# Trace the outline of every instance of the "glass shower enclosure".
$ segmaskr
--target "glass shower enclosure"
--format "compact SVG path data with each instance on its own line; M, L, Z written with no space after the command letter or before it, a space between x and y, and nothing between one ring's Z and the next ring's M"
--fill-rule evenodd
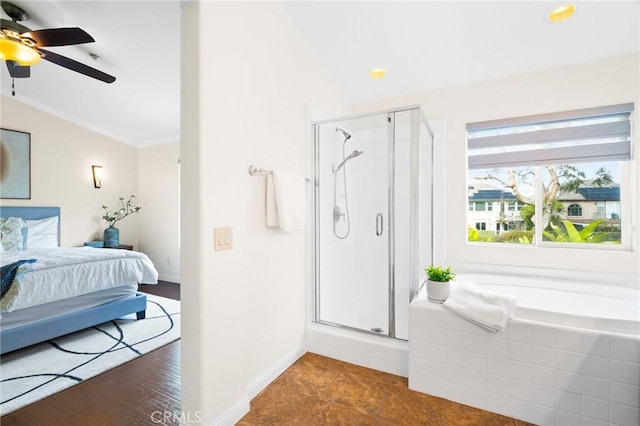
M433 135L419 105L359 116L313 122L314 198L314 236L315 322L401 339L408 339L409 303L418 291L423 277L423 269L430 264L432 256L432 219L431 212Z

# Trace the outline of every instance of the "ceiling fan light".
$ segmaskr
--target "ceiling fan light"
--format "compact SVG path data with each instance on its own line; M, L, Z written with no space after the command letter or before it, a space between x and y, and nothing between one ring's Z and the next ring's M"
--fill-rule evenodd
M13 61L22 66L28 66L33 65L39 62L41 58L40 54L36 50L16 41L1 36L0 41L0 58L6 61L8 60Z

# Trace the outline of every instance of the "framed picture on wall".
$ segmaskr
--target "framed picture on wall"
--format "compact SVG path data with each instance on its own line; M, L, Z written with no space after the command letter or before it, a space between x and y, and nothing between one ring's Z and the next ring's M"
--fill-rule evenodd
M5 129L0 129L0 198L7 199L30 199L30 133L23 132Z

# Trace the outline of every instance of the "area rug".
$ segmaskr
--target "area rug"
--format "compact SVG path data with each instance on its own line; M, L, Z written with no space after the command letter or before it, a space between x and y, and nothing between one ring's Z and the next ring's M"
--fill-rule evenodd
M147 294L147 304L146 319L137 321L134 314L55 339L3 355L0 360L0 415L4 415L72 386L176 340L180 338L180 301Z

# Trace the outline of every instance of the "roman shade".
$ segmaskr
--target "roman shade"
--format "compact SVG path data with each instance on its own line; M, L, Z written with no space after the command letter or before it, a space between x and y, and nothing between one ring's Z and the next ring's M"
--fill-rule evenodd
M634 103L623 104L537 115L473 123L467 125L468 168L475 169L502 168L506 167L593 161L627 160L631 158L630 113L634 110Z

